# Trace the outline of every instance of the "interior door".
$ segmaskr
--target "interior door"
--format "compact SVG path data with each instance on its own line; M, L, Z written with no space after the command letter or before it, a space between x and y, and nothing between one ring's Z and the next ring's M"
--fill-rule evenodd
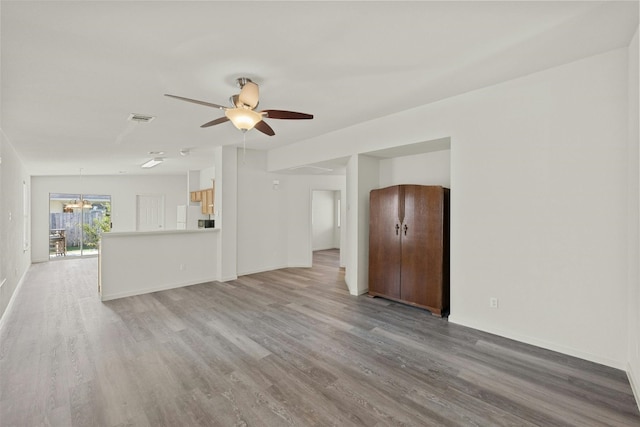
M137 231L158 231L164 229L164 195L137 195Z
M444 206L443 189L439 187L411 185L406 185L404 203L404 222L402 226L402 299L427 307L440 307L443 268L442 261L443 235L443 212Z
M400 299L401 242L400 238L401 216L400 218L401 208L400 204L402 189L399 185L371 191L370 196L369 262L369 293L382 295Z

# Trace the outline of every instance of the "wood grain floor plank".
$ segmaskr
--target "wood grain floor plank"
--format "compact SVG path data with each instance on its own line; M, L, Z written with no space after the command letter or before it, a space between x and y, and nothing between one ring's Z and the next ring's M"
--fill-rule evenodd
M92 380L71 388L70 393L70 403L71 425L76 427L108 425L104 420L100 422L99 418L101 414L100 403L95 392L95 382Z
M96 259L76 259L32 265L0 330L0 426L58 425L63 426L331 426L640 426L640 415L625 372L446 322L423 310L382 299L350 296L344 281L344 269L338 268L338 250L315 252L313 269L290 268L244 276L227 283L212 282L101 303L96 294Z

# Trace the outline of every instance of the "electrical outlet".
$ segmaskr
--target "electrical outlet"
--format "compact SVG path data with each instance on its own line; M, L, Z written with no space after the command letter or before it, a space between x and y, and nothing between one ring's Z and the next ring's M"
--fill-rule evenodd
M180 271L184 271L186 269L186 265L182 263L181 265L180 263L179 269Z
M498 307L498 298L494 297L490 297L492 298L489 298L489 307L492 308L497 309Z

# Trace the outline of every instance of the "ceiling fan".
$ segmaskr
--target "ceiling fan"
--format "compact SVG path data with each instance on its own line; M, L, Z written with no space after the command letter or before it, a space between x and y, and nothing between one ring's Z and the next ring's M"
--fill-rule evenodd
M240 93L230 97L231 108L220 105L174 95L164 94L166 96L189 102L220 109L224 111L225 116L211 121L200 126L203 128L213 126L229 121L233 123L235 127L244 132L254 128L263 133L270 136L276 135L274 131L263 119L263 118L296 120L305 119L313 119L313 115L304 113L290 111L269 109L260 111L254 111L259 102L259 86L249 78L243 77L236 79L237 85L241 88Z

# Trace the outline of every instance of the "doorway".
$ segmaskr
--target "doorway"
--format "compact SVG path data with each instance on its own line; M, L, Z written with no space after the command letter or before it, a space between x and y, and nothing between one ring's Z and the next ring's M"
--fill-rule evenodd
M322 251L331 251L340 258L340 252L343 230L342 224L343 218L341 195L341 190L312 190L311 226L312 260L315 263L318 257L315 255Z
M105 195L63 193L50 193L49 198L50 211L49 216L49 255L50 259L56 259L68 257L98 256L98 243L103 232L108 232L111 228L111 195Z

